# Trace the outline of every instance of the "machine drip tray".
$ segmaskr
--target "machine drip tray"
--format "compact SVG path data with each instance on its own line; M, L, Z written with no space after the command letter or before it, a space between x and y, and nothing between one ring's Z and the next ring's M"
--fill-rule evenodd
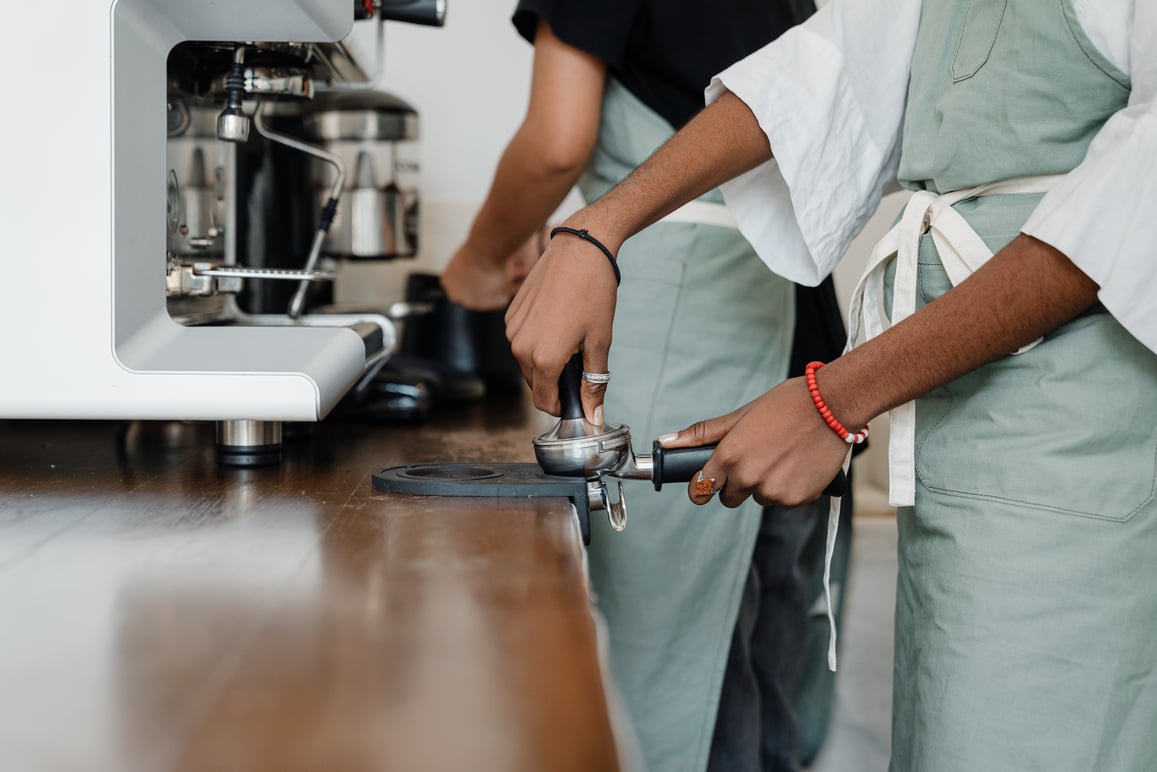
M372 486L380 491L413 495L494 498L570 498L577 512L584 545L589 543L589 505L586 479L546 475L536 463L507 463L495 464L473 463L438 463L400 466L380 469L372 475Z

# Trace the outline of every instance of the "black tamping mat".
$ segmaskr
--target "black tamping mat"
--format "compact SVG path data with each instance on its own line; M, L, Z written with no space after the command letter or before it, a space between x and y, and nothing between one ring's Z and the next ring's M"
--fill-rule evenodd
M569 498L577 512L583 543L589 545L589 505L586 479L548 475L535 463L436 463L398 466L380 469L372 475L372 486L380 491L413 495L494 498Z

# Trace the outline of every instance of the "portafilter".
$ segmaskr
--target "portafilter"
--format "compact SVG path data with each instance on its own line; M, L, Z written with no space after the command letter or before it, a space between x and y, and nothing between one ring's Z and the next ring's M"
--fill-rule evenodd
M591 509L606 509L612 529L620 531L626 526L627 508L622 482L618 483L618 501L611 501L604 477L650 480L658 492L664 483L689 482L703 467L715 449L715 445L673 449L664 448L655 440L652 445L652 453L636 455L633 451L629 426L606 423L600 427L586 420L581 403L582 359L581 351L570 359L560 376L558 387L561 410L560 420L551 430L535 438L533 444L537 462L547 474L568 477L582 477L588 481L588 496ZM823 493L833 496L843 496L848 486L842 470Z

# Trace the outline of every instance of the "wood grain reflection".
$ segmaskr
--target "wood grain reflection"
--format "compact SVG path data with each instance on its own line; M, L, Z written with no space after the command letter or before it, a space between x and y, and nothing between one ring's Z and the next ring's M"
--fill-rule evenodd
M17 770L178 770L223 772L339 770L617 770L577 531L565 500L495 501L392 496L373 491L368 477L376 467L420 461L528 461L534 416L512 404L501 411L466 410L416 427L324 425L286 443L287 457L279 467L225 471L214 464L211 427L205 425L0 422L0 744L0 768Z

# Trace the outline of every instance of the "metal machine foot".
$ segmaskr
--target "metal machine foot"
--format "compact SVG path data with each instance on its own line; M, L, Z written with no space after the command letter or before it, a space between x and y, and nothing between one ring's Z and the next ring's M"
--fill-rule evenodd
M276 464L282 460L282 423L278 421L229 420L217 422L216 443L216 455L218 463L229 466L247 467Z

